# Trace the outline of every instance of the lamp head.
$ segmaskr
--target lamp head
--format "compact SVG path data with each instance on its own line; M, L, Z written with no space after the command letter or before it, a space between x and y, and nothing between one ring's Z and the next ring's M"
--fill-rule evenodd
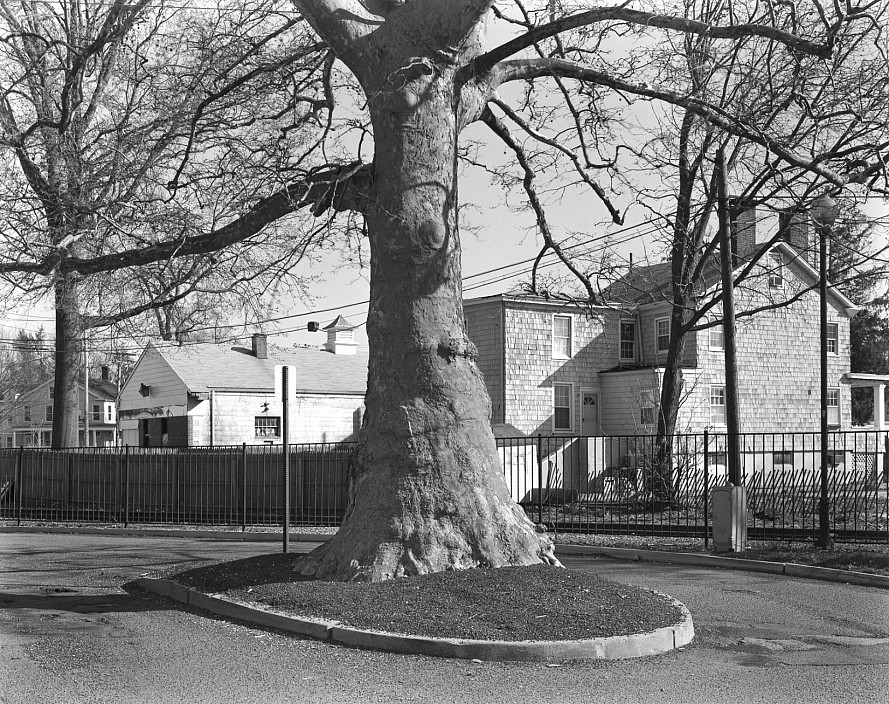
M835 223L838 213L838 209L836 201L830 195L825 193L818 197L812 204L810 210L810 214L815 223L822 227L830 227Z

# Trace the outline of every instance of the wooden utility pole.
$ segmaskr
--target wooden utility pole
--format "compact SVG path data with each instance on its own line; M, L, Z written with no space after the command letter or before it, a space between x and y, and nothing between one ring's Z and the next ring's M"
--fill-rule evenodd
M724 150L720 148L717 153L718 185L718 205L723 301L723 313L725 372L725 398L728 445L728 471L730 484L741 486L741 477L739 435L740 428L738 394L738 382L732 271L732 257L730 237L730 222L728 206L726 164Z

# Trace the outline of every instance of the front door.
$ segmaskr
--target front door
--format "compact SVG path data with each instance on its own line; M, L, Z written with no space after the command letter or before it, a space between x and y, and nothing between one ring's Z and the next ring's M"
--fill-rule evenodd
M599 410L599 394L589 390L583 390L581 396L581 432L584 437L579 441L582 445L586 468L585 487L586 492L598 493L602 491L604 463L604 439L600 437Z
M597 393L585 391L582 394L582 419L581 434L584 436L594 436L599 434L598 395Z

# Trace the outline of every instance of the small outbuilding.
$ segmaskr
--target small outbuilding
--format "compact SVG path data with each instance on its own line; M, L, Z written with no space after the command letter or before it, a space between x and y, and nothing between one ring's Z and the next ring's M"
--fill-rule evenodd
M283 399L275 395L275 366L288 365L297 371L290 380L289 439L291 443L339 442L354 439L361 425L367 378L367 356L359 353L351 335L354 326L341 316L326 328L329 337L323 349L304 347L282 349L269 345L265 334L254 334L251 348L201 343L172 346L148 344L120 392L119 421L123 445L148 447L179 446L270 445L282 444Z

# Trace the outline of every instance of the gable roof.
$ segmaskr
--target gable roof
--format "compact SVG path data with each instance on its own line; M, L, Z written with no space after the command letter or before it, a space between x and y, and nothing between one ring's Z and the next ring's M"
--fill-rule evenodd
M102 400L111 401L115 401L117 396L117 387L115 383L100 379L91 377L89 381L89 392L90 396ZM49 379L22 392L14 401L21 402L31 399L42 390L54 385L54 379ZM78 380L77 384L78 388L81 392L85 389L82 381Z
M602 297L607 301L639 305L668 302L671 298L672 264L668 261L652 265L635 267L626 275L606 288ZM785 265L792 267L800 278L809 285L817 283L819 276L818 271L806 261L805 257L789 244L779 241L770 248L785 255ZM718 260L714 256L704 265L697 293L701 296L721 281L721 268ZM836 307L847 311L857 311L855 304L837 289L828 288L828 297ZM732 270L736 272L748 262L744 262Z
M273 391L275 386L274 371L277 364L296 366L295 379L289 380L296 392L357 395L365 395L367 380L367 357L359 355L338 355L315 348L299 348L285 349L269 346L267 359L258 359L249 348L210 344L198 344L175 347L156 347L151 343L151 347L165 360L191 393L231 390Z

